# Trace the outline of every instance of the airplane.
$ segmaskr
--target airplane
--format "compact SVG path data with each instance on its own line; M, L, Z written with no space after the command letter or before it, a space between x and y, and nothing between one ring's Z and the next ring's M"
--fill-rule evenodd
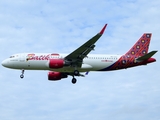
M24 71L27 70L48 70L48 80L55 81L57 81L68 77L69 76L73 76L71 81L74 85L77 81L75 77L80 76L84 77L86 75L91 71L110 71L124 69L132 67L134 67L142 65L146 65L148 64L156 61L156 59L151 57L158 51L152 51L148 53L148 50L152 34L150 33L144 33L140 38L133 46L129 51L122 55L118 55L114 54L113 55L101 54L88 54L94 49L96 45L95 44L98 40L103 34L107 26L107 24L104 25L104 26L99 33L98 33L93 37L78 48L69 54L49 53L22 53L11 55L10 58L5 59L2 63L3 66L8 68L15 69L20 69L22 72L20 76L20 78L24 78ZM82 72L86 72L83 75Z

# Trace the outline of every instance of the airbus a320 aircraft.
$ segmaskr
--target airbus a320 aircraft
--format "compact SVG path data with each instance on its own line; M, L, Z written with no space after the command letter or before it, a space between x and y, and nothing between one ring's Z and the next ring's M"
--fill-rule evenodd
M9 68L22 70L22 75L21 73L20 78L24 78L24 71L27 70L49 70L48 75L48 80L55 81L60 80L64 78L67 78L69 75L73 77L72 79L72 83L75 84L77 80L76 80L75 76L84 76L81 72L86 72L87 75L89 71L109 71L123 69L142 65L146 65L149 63L155 62L157 60L154 58L150 58L158 51L152 51L148 53L148 50L152 34L150 33L144 33L142 36L128 52L122 55L117 55L95 54L88 54L95 48L95 44L100 37L101 37L104 32L107 25L107 23L98 34L97 34L81 46L74 51L69 54L49 53L25 53L15 54L4 60L2 63L3 66Z

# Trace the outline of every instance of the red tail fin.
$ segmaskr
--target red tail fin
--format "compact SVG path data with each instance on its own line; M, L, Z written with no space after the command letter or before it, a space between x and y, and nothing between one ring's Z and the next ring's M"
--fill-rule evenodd
M148 50L151 38L152 34L150 33L144 33L142 36L135 44L125 55L130 56L134 56L132 55L137 56L142 56L148 53Z

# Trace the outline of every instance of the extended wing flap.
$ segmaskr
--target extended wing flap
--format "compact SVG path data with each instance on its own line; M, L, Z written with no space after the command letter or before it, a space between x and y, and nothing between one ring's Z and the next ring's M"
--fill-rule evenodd
M138 62L143 62L141 61L147 60L153 56L157 51L152 51L148 53L143 56L136 59Z

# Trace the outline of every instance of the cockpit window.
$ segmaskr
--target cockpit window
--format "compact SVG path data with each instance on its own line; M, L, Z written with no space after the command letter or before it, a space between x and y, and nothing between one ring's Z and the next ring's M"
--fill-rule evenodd
M16 56L10 56L10 58L14 58Z
M13 54L15 55L12 55L8 58L16 58L20 55L18 54Z
M14 56L10 56L10 58L14 58Z

